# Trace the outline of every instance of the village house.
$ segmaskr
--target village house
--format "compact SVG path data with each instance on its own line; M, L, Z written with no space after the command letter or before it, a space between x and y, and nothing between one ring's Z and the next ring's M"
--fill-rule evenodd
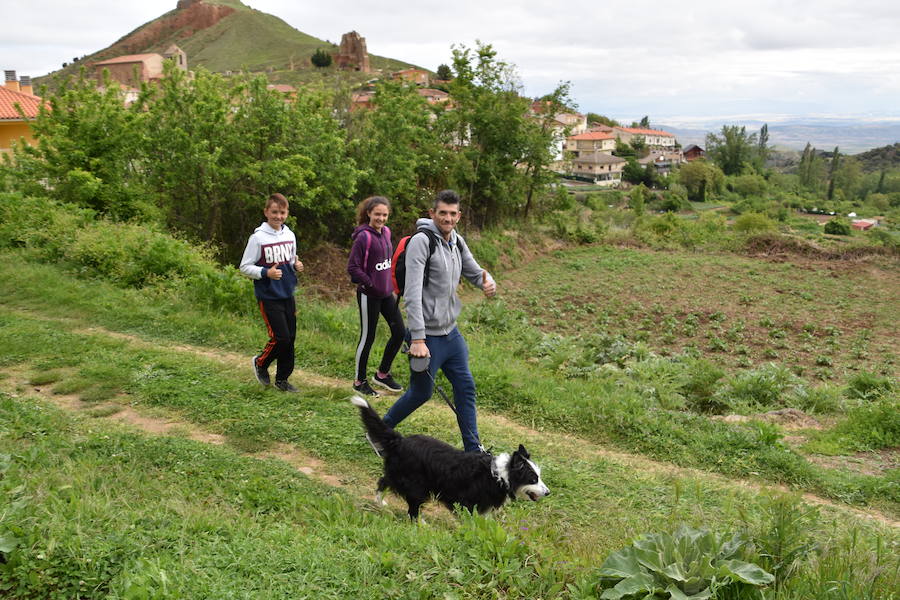
M30 77L24 76L18 79L14 70L6 70L5 75L5 85L0 88L0 153L6 153L11 152L13 144L22 138L28 144L34 144L34 138L30 122L38 116L42 102L41 98L34 96Z
M677 144L676 138L673 134L660 130L641 128L617 127L611 127L613 135L623 142L630 144L638 137L642 138L646 146L651 152L658 151L675 151Z
M391 74L392 79L406 81L420 86L427 87L430 81L430 77L428 72L422 69L414 68L410 68L398 71Z
M683 157L686 162L691 162L700 159L705 158L705 150L702 148L692 143L683 150Z
M107 72L111 80L128 89L138 89L142 83L159 81L164 76L164 60L173 60L178 69L187 71L187 62L186 53L173 43L163 54L153 53L120 56L110 59L93 63L94 76L99 83L103 83L103 73Z
M415 91L421 96L431 105L442 104L446 103L450 101L450 95L446 92L441 90L430 88L419 88Z
M589 178L602 185L614 186L621 182L621 174L627 162L624 158L611 155L617 142L611 133L602 131L590 131L568 137L566 141L566 150L570 156L571 173L576 176Z

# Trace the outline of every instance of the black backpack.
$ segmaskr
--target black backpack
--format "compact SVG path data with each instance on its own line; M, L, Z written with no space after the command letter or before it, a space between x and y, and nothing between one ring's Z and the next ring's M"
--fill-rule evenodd
M423 286L427 286L429 282L430 268L430 258L434 253L439 242L437 235L431 229L425 228L419 228L416 232L409 236L405 236L400 240L392 257L391 266L391 275L395 293L399 296L402 296L405 290L406 268L405 260L406 254L406 248L409 241L413 236L422 233L428 237L429 241L429 247L428 258L425 264Z

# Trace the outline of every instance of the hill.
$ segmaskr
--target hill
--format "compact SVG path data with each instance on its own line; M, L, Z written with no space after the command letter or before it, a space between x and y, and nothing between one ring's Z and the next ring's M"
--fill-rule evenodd
M189 68L203 67L214 72L243 71L266 72L273 81L294 83L306 80L318 71L310 64L310 57L317 48L336 51L337 45L301 32L279 18L244 5L238 0L179 0L176 8L130 32L108 47L86 56L59 70L35 80L37 84L50 83L59 76L76 75L81 67L126 54L161 53L174 43L187 53ZM370 54L370 62L373 70L397 70L407 67L408 63ZM350 74L352 80L362 81L371 76L363 73L345 72ZM328 69L327 73L336 73L336 69ZM351 30L354 25L348 24L346 28Z
M856 155L856 157L862 164L864 170L870 172L885 169L891 169L900 167L900 143L893 144L873 149Z

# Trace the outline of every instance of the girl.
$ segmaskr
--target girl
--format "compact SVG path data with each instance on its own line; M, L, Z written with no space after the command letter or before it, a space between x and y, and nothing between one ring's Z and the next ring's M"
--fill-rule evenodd
M374 384L396 393L404 389L390 376L390 369L404 339L405 329L391 278L391 260L393 249L390 230L386 225L390 210L389 200L380 196L373 196L362 201L357 208L357 226L351 237L353 241L348 264L348 270L352 281L358 285L356 293L359 310L361 331L356 353L356 378L353 385L354 390L366 395L377 395L367 381L367 363L374 337L379 314L383 315L392 333L385 347L381 362L372 380Z

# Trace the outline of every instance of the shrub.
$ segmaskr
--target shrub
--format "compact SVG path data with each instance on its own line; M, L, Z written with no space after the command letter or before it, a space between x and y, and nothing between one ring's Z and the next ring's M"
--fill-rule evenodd
M690 409L701 413L721 413L727 406L715 397L719 382L725 374L724 370L705 359L693 359L687 361L681 385L681 390Z
M825 435L826 439L833 437L839 441L839 445L850 450L863 452L892 447L900 446L900 401L894 398L883 398L873 402L852 408L848 411L846 419L835 426L833 430Z
M847 384L846 394L850 399L870 400L875 399L892 391L894 387L892 380L888 377L881 377L876 374L864 371L850 377Z
M797 383L797 379L788 368L770 363L758 369L737 374L722 387L717 394L717 399L733 408L739 407L751 410L765 409L784 406L783 397L786 391Z
M760 175L753 174L742 175L729 177L727 181L728 188L743 197L760 197L764 195L768 187L765 178Z
M850 236L851 232L851 226L845 219L833 219L824 224L824 233L834 235Z
M765 215L753 212L749 212L740 215L734 222L733 229L738 232L751 234L775 230L777 224Z

